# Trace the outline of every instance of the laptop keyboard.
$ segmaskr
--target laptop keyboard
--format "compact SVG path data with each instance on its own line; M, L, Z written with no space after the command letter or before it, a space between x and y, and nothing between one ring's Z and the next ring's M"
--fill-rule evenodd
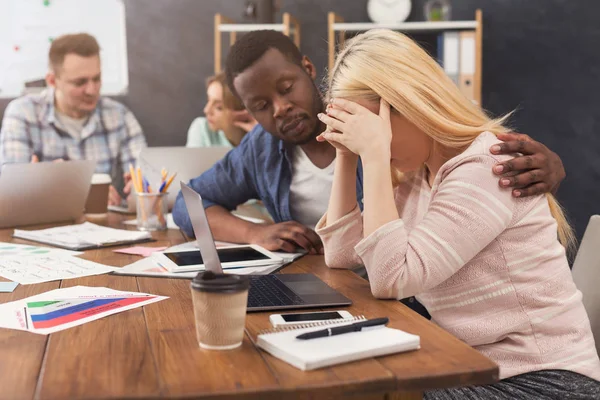
M250 280L250 287L248 297L248 307L286 306L289 305L302 305L306 303L274 275L256 275L254 276L249 276Z

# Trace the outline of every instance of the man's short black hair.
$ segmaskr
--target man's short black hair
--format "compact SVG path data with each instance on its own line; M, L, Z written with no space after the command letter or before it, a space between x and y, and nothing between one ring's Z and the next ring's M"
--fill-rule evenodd
M226 60L225 69L227 83L232 92L238 95L233 85L233 81L235 77L247 69L265 54L271 48L278 50L292 62L300 66L302 61L302 55L299 49L289 37L280 32L272 30L259 30L252 31L244 35L238 40L234 44L230 49Z

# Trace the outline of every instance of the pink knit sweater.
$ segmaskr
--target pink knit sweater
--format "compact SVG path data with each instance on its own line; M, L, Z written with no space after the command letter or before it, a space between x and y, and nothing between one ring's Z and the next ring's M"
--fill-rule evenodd
M328 222L325 215L317 225L317 232L324 242L326 264L332 268L349 268L364 264L368 272L372 292L375 297L400 299L415 296L426 307L435 323L484 354L500 365L500 379L536 370L561 369L573 371L600 380L600 361L597 355L588 317L581 301L582 296L573 283L564 249L557 240L557 224L551 215L546 197L542 195L518 199L512 198L510 190L499 187L497 177L492 174L492 165L507 158L492 155L488 148L499 140L492 134L487 132L480 135L466 151L443 164L431 188L422 171L395 189L395 200L401 219L388 223L363 239L361 214L358 207L337 221Z

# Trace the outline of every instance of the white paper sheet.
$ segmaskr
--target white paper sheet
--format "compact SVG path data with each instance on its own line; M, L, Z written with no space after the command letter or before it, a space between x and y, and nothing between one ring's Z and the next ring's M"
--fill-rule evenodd
M52 256L57 255L62 256L66 255L71 256L75 256L83 254L83 252L58 249L48 247L34 246L1 242L0 243L0 258L15 256L21 257L26 256L32 256L43 255L47 256L52 255Z
M66 329L99 319L112 314L157 302L169 298L144 293L119 291L102 287L94 287L77 286L69 288L57 289L24 299L0 305L0 328L7 328L27 331L39 334L48 334Z
M9 293L13 292L18 285L18 283L16 282L0 282L0 293Z
M17 257L6 257L0 258L0 276L22 284L32 284L64 279L69 279L86 276L108 273L113 271L117 268L93 262L75 257L65 256L39 255L40 256Z
M191 279L196 276L197 272L170 272L165 269L156 263L150 256L146 258L143 258L133 263L117 269L114 273L118 275L151 276L170 278L184 278Z

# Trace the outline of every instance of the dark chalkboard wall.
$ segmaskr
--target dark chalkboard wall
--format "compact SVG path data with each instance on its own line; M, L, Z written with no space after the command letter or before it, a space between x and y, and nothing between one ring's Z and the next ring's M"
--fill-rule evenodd
M568 175L558 194L581 237L591 213L600 213L600 161L596 161L600 148L600 99L597 95L600 91L600 25L597 21L600 14L600 2L592 0L453 0L453 19L473 19L476 7L483 9L483 106L495 115L518 109L513 121L514 127L545 143L562 157ZM213 15L218 12L235 19L241 19L244 0L125 0L126 6L130 77L129 95L119 98L131 108L144 128L150 145L183 145L190 122L201 113L205 100L204 79L213 72ZM310 57L321 71L327 66L327 11L336 11L349 22L369 21L366 10L367 0L282 0L283 9L300 19L302 26L302 51ZM423 20L423 0L414 0L410 20ZM0 116L8 102L0 99Z

